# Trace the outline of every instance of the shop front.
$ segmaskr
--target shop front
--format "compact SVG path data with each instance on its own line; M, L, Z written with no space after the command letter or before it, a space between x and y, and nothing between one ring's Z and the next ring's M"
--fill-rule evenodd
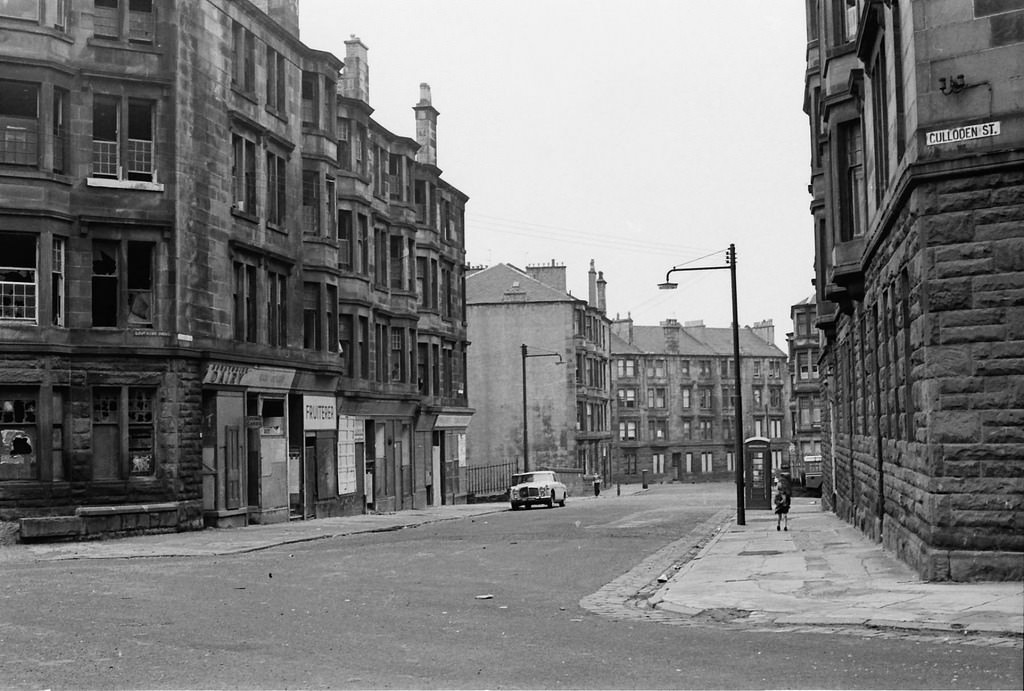
M351 399L343 397L340 402L340 412L338 420L338 468L339 488L350 489L354 487L357 494L362 497L362 509L368 512L382 512L409 509L419 506L416 501L417 487L421 487L423 473L419 458L413 450L413 434L416 403L408 401Z
M204 520L208 526L226 527L287 521L290 513L289 474L289 397L295 377L295 370L211 362L204 368L202 378L203 389L202 402L203 415L202 438Z

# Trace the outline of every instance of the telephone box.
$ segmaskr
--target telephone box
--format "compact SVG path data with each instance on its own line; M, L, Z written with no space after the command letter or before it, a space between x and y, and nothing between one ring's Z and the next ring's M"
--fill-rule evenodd
M750 509L771 509L772 489L772 482L771 451L769 439L762 437L752 437L745 440L744 445L744 450L746 501L746 507Z

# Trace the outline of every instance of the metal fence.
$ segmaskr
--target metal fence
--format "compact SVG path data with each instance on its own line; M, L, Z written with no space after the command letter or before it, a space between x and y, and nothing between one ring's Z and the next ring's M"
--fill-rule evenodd
M505 493L511 485L511 478L515 470L515 463L511 461L504 463L486 466L465 468L466 488L466 495L483 496L497 496Z

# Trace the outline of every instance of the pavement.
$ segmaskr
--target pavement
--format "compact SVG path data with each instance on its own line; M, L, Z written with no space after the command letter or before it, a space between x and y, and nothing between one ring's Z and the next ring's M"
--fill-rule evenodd
M788 531L776 531L776 517L768 510L745 510L745 526L736 526L734 512L708 527L697 550L692 539L678 541L672 564L645 589L645 609L696 623L726 623L771 630L810 627L856 628L981 636L1018 647L1024 642L1024 582L937 583L922 581L911 569L844 521L822 510L818 498L793 497ZM373 514L85 542L29 544L0 547L0 565L67 560L207 556L245 553L285 545L356 534L396 530L442 521L465 519L508 510L504 503L444 505L384 514Z

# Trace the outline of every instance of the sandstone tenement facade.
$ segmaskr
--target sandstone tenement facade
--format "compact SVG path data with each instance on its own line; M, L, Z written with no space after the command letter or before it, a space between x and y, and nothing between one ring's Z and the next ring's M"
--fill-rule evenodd
M822 398L823 503L906 560L925 578L939 580L1024 579L1024 180L1024 62L1024 2L884 0L807 0L809 41L805 101L812 137L811 211L815 221L817 323L825 342L819 365L824 382Z

